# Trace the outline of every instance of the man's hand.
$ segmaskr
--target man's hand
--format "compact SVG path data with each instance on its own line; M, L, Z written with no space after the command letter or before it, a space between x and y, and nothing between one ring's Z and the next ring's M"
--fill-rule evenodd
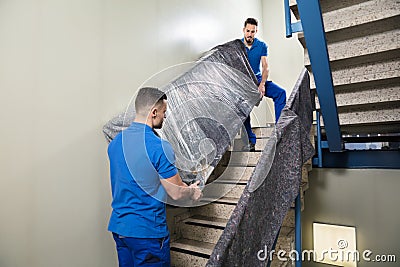
M261 82L259 86L258 87L259 92L260 92L262 98L265 94L265 83Z
M200 183L200 181L196 181L196 182L190 185L189 188L191 188L192 193L191 198L192 200L197 201L201 198L203 194L202 193L202 192L198 186Z

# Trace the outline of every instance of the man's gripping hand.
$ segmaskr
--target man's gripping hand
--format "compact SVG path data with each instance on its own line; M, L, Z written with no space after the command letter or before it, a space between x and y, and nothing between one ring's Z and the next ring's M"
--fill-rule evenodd
M258 87L259 92L260 92L262 98L265 94L265 83L262 83L262 81Z
M198 201L202 196L203 195L201 190L200 189L198 185L200 184L200 181L196 181L196 182L189 185L189 187L191 190L191 199L195 201Z

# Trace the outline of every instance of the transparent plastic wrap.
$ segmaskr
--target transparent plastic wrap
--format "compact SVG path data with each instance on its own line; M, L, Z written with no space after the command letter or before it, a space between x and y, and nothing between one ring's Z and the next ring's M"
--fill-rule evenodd
M176 165L183 180L188 183L198 180L204 185L212 171L228 148L254 106L260 102L261 97L257 89L256 79L248 62L244 45L239 39L225 44L215 47L196 62L186 71L173 80L157 87L166 93L168 100L168 107L167 116L162 129L157 131L161 137L169 141L174 149L176 157ZM132 100L126 111L111 120L104 126L103 131L108 141L112 140L119 132L129 126L135 118L133 101Z

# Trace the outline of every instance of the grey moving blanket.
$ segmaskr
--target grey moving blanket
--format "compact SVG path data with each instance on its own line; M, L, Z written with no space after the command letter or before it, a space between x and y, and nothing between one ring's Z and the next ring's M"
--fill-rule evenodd
M171 143L176 155L176 165L183 180L188 183L199 179L203 185L229 146L245 120L255 105L259 103L261 98L256 85L257 80L248 62L244 44L239 40L234 40L212 49L201 58L187 71L172 81L165 84L160 89L166 93L168 98L168 114L162 130L158 131L160 135ZM108 122L102 129L109 142L120 132L131 124L135 115L133 105L129 105L125 112L120 114Z
M309 73L304 69L285 107L277 124L275 131L267 144L251 177L216 246L206 266L266 266L268 258L260 260L257 256L258 251L267 249L269 253L287 212L299 192L302 170L302 165L315 153L309 137L312 120L312 109L309 85Z

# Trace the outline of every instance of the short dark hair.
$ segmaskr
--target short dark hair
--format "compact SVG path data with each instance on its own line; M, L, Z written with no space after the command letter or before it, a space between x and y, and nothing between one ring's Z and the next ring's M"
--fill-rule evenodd
M150 111L150 109L164 100L168 100L166 94L157 88L149 87L144 87L139 90L139 91L136 97L135 102L135 107L136 113L141 113Z
M253 25L258 26L258 20L254 18L247 18L244 23L244 27L246 27L247 24L249 24Z

